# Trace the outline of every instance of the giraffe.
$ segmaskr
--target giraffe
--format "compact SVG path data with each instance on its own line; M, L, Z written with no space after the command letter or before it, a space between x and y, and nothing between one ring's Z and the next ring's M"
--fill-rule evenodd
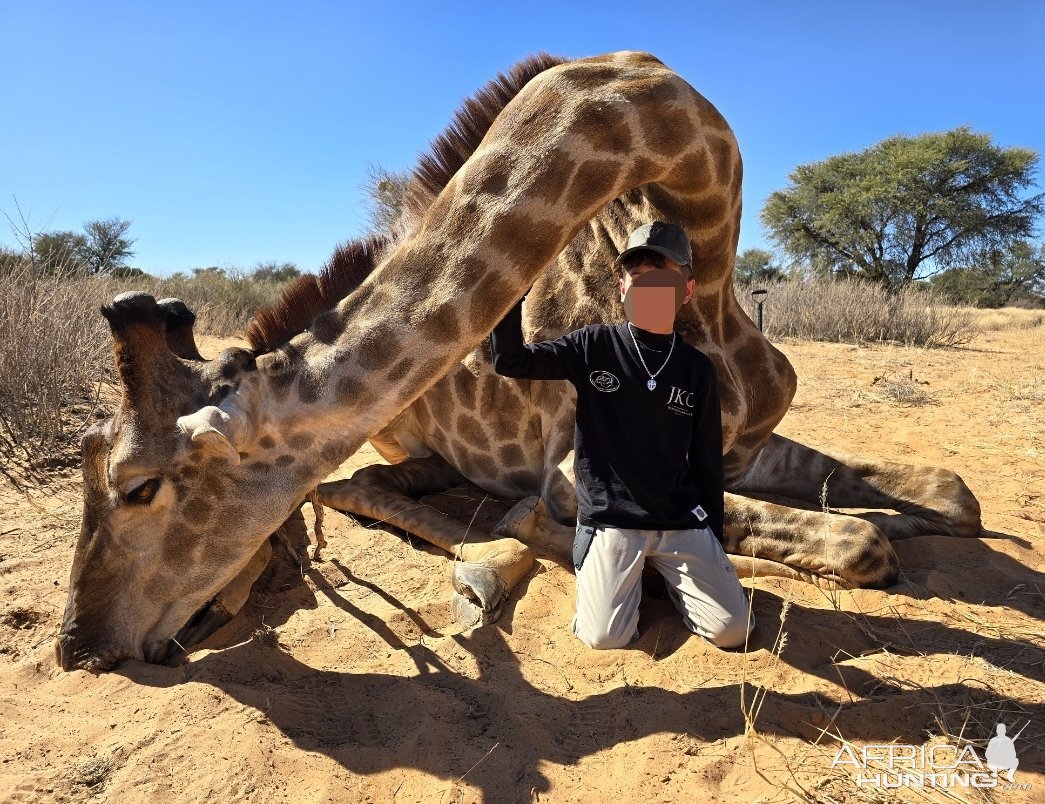
M411 529L454 555L455 611L474 622L491 618L532 564L532 546L566 554L572 539L572 390L560 384L506 380L491 372L486 335L530 286L525 327L535 339L619 314L610 265L632 224L656 218L676 221L688 231L700 271L697 293L680 319L680 333L712 357L719 375L728 486L726 546L733 553L859 583L884 585L893 582L898 566L888 538L922 532L977 535L980 517L975 499L954 472L831 458L772 434L796 388L789 362L751 324L732 295L731 272L739 234L741 163L735 137L717 110L674 72L648 53L623 52L569 62L543 57L526 62L479 93L420 167L407 204L411 213L393 241L363 240L338 250L324 274L300 282L284 304L259 316L251 333L252 349L228 349L213 361L201 360L191 336L192 313L176 302L128 292L102 310L111 327L122 396L116 414L83 438L84 510L56 652L60 666L100 672L127 658L161 661L236 612L268 558L268 538L318 484L368 439L395 465L360 469L349 482L319 486L324 501ZM413 503L411 497L465 479L519 501L492 534L477 536ZM773 495L806 502L817 499L826 476L836 505L892 508L902 514L853 517L783 505Z

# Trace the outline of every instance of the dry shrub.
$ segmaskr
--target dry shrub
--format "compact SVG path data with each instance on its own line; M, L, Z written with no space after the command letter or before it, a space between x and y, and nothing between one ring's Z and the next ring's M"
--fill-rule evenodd
M144 290L159 298L175 296L186 302L198 315L198 330L223 337L241 331L257 307L277 299L284 283L272 281L254 282L249 275L235 272L202 272L194 277L159 280L149 276L125 279L93 276L76 269L45 273L35 269L27 258L6 260L0 271L0 470L13 479L12 468L16 466L41 480L40 472L57 465L68 466L77 463L79 436L100 414L97 397L99 381L113 381L110 334L98 308L126 290Z
M156 298L173 297L181 299L197 314L197 331L204 333L224 337L241 333L257 309L277 301L286 283L274 281L257 281L245 272L231 270L222 272L212 271L202 271L191 277L177 276L159 281L153 280L140 288L154 294Z
M12 463L40 469L63 453L67 457L78 436L93 420L95 381L105 376L112 362L107 330L97 308L110 297L115 284L85 276L74 277L40 276L26 262L0 275L0 462L5 473Z
M794 280L768 285L769 294L764 305L765 332L771 340L788 337L810 340L855 343L882 341L930 347L955 346L969 342L977 332L969 311L944 305L922 288L910 287L894 293L880 285L856 281ZM755 306L748 287L735 287L737 297L752 319L756 321Z

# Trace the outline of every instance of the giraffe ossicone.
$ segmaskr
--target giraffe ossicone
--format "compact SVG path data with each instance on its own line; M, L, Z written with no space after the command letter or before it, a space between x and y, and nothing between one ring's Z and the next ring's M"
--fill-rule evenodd
M727 493L725 545L743 569L877 587L894 583L899 565L888 538L925 533L977 536L980 508L960 477L948 470L829 455L773 434L793 398L797 380L789 362L758 331L734 299L731 277L739 234L742 166L736 140L719 112L681 77L649 54L626 52L569 62L541 56L520 64L470 100L416 171L393 234L340 246L320 277L302 277L279 305L258 314L248 331L252 348L227 350L214 360L201 359L190 331L194 317L179 301L120 296L107 308L122 396L117 412L83 438L84 510L57 653L62 667L103 671L124 657L160 661L234 615L271 554L269 537L317 486L323 503L408 529L452 554L455 613L470 622L489 621L532 566L534 548L568 557L576 508L572 477L573 389L562 383L508 380L493 373L486 336L529 287L523 324L530 340L550 338L590 323L624 320L612 263L636 225L670 219L685 228L692 244L698 289L679 315L676 330L715 362L722 401ZM490 534L481 534L413 502L416 497L466 481L519 502ZM318 485L368 439L391 464L365 467L348 480ZM825 483L832 508L893 509L897 515L848 516L819 510ZM795 506L766 502L766 498L795 500Z

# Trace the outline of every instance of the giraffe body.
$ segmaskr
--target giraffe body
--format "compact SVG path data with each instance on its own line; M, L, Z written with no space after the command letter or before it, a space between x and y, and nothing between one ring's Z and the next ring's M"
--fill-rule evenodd
M433 192L372 271L296 336L263 351L231 350L215 361L200 360L181 309L140 294L120 296L107 310L124 397L115 417L84 437L84 515L57 652L61 666L104 670L123 657L156 660L169 654L176 634L196 633L214 612L235 609L258 571L268 538L319 482L369 438L396 465L363 468L348 482L320 487L326 502L406 527L454 554L455 610L473 620L488 619L532 564L531 545L566 553L577 507L572 490L573 389L566 383L508 380L493 374L485 336L532 284L525 319L529 339L547 339L585 324L623 318L612 263L632 227L657 218L682 224L693 245L698 290L677 321L680 334L711 358L717 369L722 406L727 486L727 503L726 549L856 583L887 584L896 576L896 560L886 538L892 523L805 510L757 499L780 491L807 503L819 498L821 474L834 472L845 480L840 507L874 499L903 512L911 532L978 533L978 506L956 475L938 469L937 492L925 492L917 471L874 462L846 464L772 435L795 393L795 375L786 359L753 326L733 297L731 275L739 233L742 167L735 139L721 115L679 76L647 54L621 53L543 68L516 93L506 93L502 107L453 175ZM464 538L463 526L410 503L414 497L465 479L504 496L524 498L488 539Z

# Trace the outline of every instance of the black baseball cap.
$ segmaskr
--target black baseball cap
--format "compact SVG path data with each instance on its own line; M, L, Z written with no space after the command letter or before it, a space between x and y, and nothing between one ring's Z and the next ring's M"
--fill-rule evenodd
M634 230L629 237L626 249L616 259L618 266L628 254L641 250L650 250L658 253L678 264L691 267L692 259L690 242L684 230L679 225L657 221L653 221Z

